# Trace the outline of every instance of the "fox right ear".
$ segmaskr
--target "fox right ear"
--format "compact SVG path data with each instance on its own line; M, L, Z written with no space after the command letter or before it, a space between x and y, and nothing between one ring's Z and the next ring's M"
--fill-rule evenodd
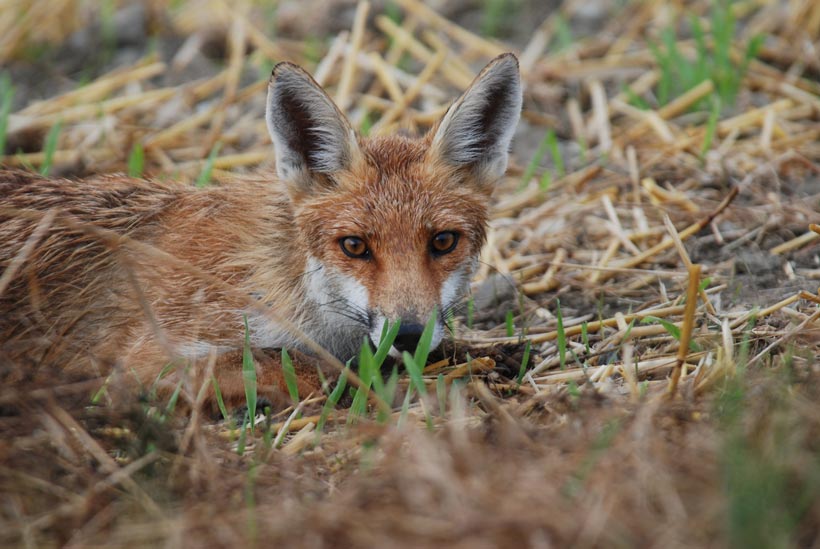
M266 109L266 122L275 150L277 173L282 180L299 186L306 190L314 179L310 176L318 174L329 174L349 167L358 148L356 134L344 116L329 97L308 73L295 64L282 62L274 68L269 82Z
M507 168L509 147L519 119L522 106L522 91L517 58L513 54L508 53L499 56L487 65L463 94L448 110L436 129L432 141L432 154L451 167L469 169L481 185L490 185L503 176Z

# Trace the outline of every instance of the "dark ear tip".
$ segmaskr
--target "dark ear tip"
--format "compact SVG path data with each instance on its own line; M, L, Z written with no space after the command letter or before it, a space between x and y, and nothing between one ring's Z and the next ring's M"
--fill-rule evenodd
M283 61L276 64L272 70L270 78L270 82L273 83L273 81L279 78L286 73L293 73L304 74L305 71L298 65L294 63L286 61Z
M509 61L513 62L517 67L519 63L517 56L511 52L506 52L499 55L494 59L497 61Z
M508 66L516 71L519 71L519 63L518 59L514 53L510 52L506 52L498 56L491 61L488 66L495 66L504 65Z

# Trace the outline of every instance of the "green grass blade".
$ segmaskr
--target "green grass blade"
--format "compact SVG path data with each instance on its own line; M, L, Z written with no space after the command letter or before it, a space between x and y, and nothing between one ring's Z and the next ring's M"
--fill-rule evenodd
M529 361L531 349L531 341L528 340L526 343L522 359L517 378L517 384L519 385L522 383Z
M546 139L553 163L556 175L559 178L565 175L565 168L564 161L559 148L556 134L553 129L547 130Z
M0 155L4 155L7 139L7 132L9 119L13 102L14 90L10 77L5 71L0 77Z
M218 407L223 418L223 420L227 420L229 417L227 409L224 403L224 400L219 386L216 377L212 375L211 379Z
M54 154L56 150L62 125L62 121L58 120L56 124L50 129L45 140L44 151L44 159L39 172L46 177L49 173L52 166Z
M337 405L346 388L347 380L347 374L349 367L349 362L340 375L335 388L331 392L323 407L316 429L318 433L322 432L330 413Z
M534 175L542 159L549 149L549 137L551 130L547 130L541 140L533 156L527 166L521 178L520 188L523 188L527 186Z
M513 337L515 333L514 316L512 310L508 310L505 315L505 321L506 337Z
M379 344L374 357L376 367L379 369L386 359L398 333L400 326L400 321L396 319L395 323L385 322Z
M292 360L285 348L282 348L281 355L281 359L284 378L289 395L294 405L298 404L299 400L298 387L298 380Z
M561 370L565 369L566 361L567 342L564 328L563 319L560 302L560 300L556 300L557 343L559 352L559 361Z
M213 146L203 167L203 168L196 181L196 187L201 188L207 186L210 182L215 161L216 158L221 147L221 143L217 142Z
M439 412L440 416L444 417L446 412L447 390L445 379L443 374L438 374L436 381L436 393L439 406Z
M139 142L135 142L128 159L128 176L136 178L142 177L144 168L144 150L142 144Z
M412 384L420 395L426 398L427 392L426 387L424 383L422 374L423 368L415 358L406 351L404 351L402 356L405 367L410 377Z
M252 355L250 344L250 337L247 316L245 315L243 319L245 332L244 337L244 341L242 363L243 382L245 390L247 408L251 426L252 431L255 424L254 420L256 411L257 401L257 379L254 361Z
M720 96L713 93L711 97L712 107L707 121L706 130L700 153L701 159L705 158L705 155L711 148L716 131L721 108L721 103Z
M434 308L430 316L422 334L413 357L415 362L422 370L426 365L429 354L432 341L433 333L435 329L437 320L437 310Z

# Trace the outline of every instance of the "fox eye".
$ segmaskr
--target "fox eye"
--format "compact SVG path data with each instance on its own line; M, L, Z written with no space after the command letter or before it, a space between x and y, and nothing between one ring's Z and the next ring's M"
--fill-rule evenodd
M440 256L452 252L455 248L458 242L459 237L458 233L451 231L444 231L436 234L431 241L431 252L435 255Z
M358 237L350 236L339 239L341 250L348 256L352 258L362 259L366 259L370 257L370 251L364 241Z

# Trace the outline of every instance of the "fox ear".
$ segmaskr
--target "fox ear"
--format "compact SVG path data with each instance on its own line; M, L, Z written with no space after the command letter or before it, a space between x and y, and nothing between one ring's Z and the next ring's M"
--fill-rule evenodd
M480 183L490 185L503 176L507 168L509 147L520 116L522 105L522 92L517 58L512 54L507 53L498 57L487 65L463 94L448 110L436 129L432 142L432 153L449 165L458 168L465 167L471 169Z
M312 177L318 174L329 174L349 167L358 148L356 134L344 116L329 97L307 72L292 63L282 62L274 68L269 82L266 109L266 122L275 150L277 173L282 180L306 187L311 185Z

